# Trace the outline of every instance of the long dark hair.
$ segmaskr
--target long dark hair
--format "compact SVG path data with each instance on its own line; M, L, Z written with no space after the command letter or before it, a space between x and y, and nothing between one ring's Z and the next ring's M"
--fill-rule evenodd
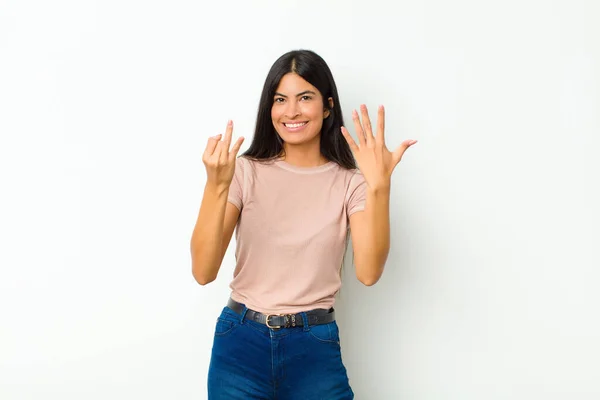
M323 59L313 51L307 50L295 50L282 55L272 66L265 80L259 104L255 132L250 147L241 155L257 160L268 160L276 158L284 152L283 141L274 128L271 118L271 109L273 105L275 92L283 76L288 73L295 73L317 88L322 96L324 105L329 110L330 114L323 122L320 141L321 154L327 159L336 163L345 169L357 169L356 163L349 146L342 134L340 129L343 124L343 118L336 85L329 67ZM331 96L333 100L333 108L330 108L328 100Z

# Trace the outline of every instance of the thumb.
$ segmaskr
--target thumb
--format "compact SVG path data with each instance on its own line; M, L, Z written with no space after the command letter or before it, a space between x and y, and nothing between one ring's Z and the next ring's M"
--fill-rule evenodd
M405 140L393 153L393 155L394 165L398 164L401 160L406 150L417 142L417 140Z

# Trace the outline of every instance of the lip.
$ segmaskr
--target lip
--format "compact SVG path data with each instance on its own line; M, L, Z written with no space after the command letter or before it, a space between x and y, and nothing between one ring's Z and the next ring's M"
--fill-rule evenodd
M291 128L286 126L286 123L282 123L284 129L290 132L297 132L302 130L308 125L308 121L300 121L296 122L289 122L292 123L299 123L304 122L304 125L300 126L301 127Z

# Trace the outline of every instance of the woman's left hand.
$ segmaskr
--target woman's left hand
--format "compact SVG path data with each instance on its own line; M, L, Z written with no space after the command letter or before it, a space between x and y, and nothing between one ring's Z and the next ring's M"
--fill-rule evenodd
M387 149L384 138L384 120L385 114L384 107L380 106L378 110L377 127L376 135L373 136L371 124L368 114L367 107L361 104L362 123L355 109L353 112L353 120L359 141L358 146L345 127L341 128L343 134L353 152L359 168L363 175L370 189L374 190L385 189L389 189L391 182L391 176L394 169L401 160L404 153L409 147L418 142L415 140L405 140L393 153Z

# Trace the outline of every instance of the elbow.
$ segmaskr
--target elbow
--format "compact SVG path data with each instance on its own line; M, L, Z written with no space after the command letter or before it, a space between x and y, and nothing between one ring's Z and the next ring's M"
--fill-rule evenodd
M389 247L385 247L380 249L373 249L373 251L368 251L364 249L355 249L354 256L355 254L355 273L358 280L365 286L373 286L379 281L383 273L388 255Z
M376 277L370 276L368 277L358 277L358 279L363 285L368 286L372 286L379 281L379 277Z
M361 273L357 268L357 272L356 274L357 278L363 285L368 286L372 286L378 282L381 276L381 273L377 273L370 271L367 273L363 272Z
M202 286L204 286L214 281L214 279L210 278L201 278L195 277L196 282Z
M202 286L204 286L214 281L215 280L214 278L200 277L194 275L196 282Z
M214 268L208 261L206 263L207 257L201 254L194 253L193 249L192 252L191 262L192 270L192 274L196 282L202 286L204 286L216 280L218 271L218 267Z
M196 269L192 268L192 274L196 282L202 286L204 286L212 282L216 279L216 276L209 276L208 274L202 273Z
M359 281L366 286L372 286L376 284L382 276L383 270L383 265L365 264L356 264L356 276Z

